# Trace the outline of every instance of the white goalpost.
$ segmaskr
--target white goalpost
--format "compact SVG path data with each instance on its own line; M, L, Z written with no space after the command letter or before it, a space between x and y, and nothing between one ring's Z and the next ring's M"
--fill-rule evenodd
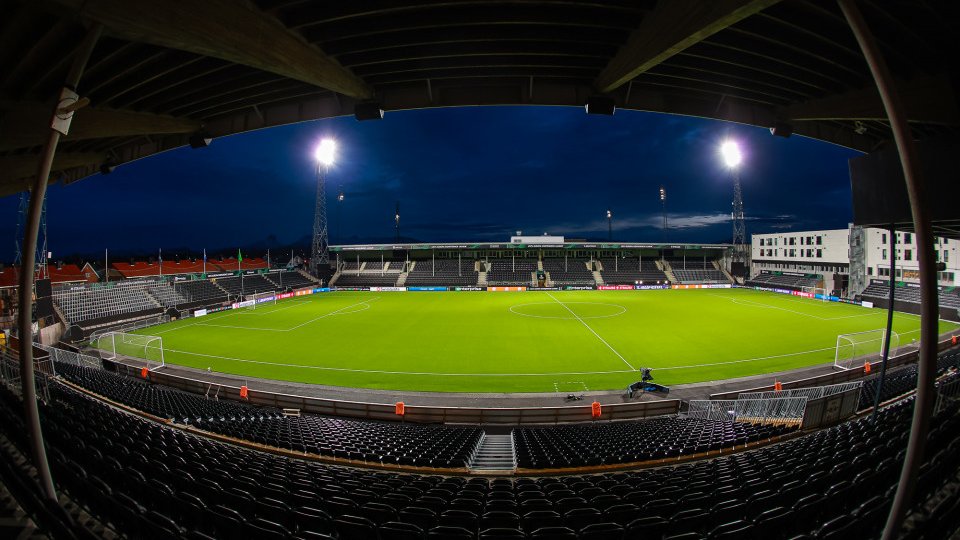
M845 370L862 368L867 356L882 353L884 346L886 333L884 329L879 329L846 334L841 334L837 336L834 367ZM899 336L896 331L891 331L889 357L896 356L899 346Z
M94 343L95 347L101 351L101 358L111 360L121 356L131 357L146 360L157 365L150 368L165 367L163 342L161 336L155 336L117 332L108 332L97 337Z
M814 295L815 300L817 294L821 295L821 300L827 302L829 295L827 289L819 287L814 287L802 286L802 292L807 293Z
M246 309L255 309L260 304L276 304L276 293L272 292L262 292L260 293L255 293L251 295L247 295L246 299L253 302L246 307Z

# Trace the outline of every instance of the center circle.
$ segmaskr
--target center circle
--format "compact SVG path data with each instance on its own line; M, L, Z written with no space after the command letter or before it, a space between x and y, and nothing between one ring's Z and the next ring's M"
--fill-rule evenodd
M538 302L513 305L509 309L511 313L525 317L549 319L562 319L575 320L579 318L584 320L614 317L621 315L627 311L625 307L617 304L590 302L566 302L562 304L557 302Z

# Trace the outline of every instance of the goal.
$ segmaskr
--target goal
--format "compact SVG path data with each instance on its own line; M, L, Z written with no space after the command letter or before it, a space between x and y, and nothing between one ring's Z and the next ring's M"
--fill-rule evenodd
M862 368L867 356L882 354L886 333L884 329L879 329L847 334L841 334L837 336L834 367L845 370ZM895 331L891 331L889 357L895 356L899 347L899 336Z
M814 287L802 286L802 292L812 294L815 299L820 299L826 302L829 298L829 294L827 289L819 287Z
M131 357L142 359L157 365L150 367L153 369L165 366L163 342L161 336L155 336L118 332L108 332L96 338L94 346L101 351L101 358L114 360L119 356Z
M262 292L245 296L248 302L252 301L253 302L246 306L247 309L256 309L259 304L264 304L269 303L276 304L276 294L273 292Z

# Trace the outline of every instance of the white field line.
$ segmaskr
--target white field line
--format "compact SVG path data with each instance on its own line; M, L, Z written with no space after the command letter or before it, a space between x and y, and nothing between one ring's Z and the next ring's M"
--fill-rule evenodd
M547 295L566 309L598 339L628 366L632 370L637 371L626 359L595 331L578 315L566 305L562 302L558 300L547 291Z
M348 314L363 311L370 308L369 303L380 298L379 296L340 308L332 312L316 317L298 325L286 329L264 328L243 326L214 324L202 322L196 324L203 326L226 328L249 330L267 331L274 332L289 332L330 316L341 314ZM344 311L357 306L365 306L364 309L353 311Z
M714 293L710 293L711 296L715 296L729 300L733 303L748 306L780 310L799 315L826 321L839 320L852 318L856 318L879 315L877 311L858 315L854 315L834 317L823 317L803 312L751 300L740 299L727 295Z
M205 357L247 363L329 371L378 374L405 375L456 376L494 376L501 377L518 376L595 375L629 373L634 373L635 369L625 370L567 372L517 373L454 373L375 370L319 366L254 360L171 349L165 349L165 351L187 355ZM659 367L652 368L658 370L667 370L688 369L775 359L833 350L835 350L835 346L806 351L761 357L719 362L694 364L681 366Z

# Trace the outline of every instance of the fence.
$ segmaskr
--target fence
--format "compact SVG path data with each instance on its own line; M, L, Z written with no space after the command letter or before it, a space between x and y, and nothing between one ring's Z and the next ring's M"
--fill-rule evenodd
M800 425L803 420L807 401L807 397L778 397L776 398L724 400L690 400L689 405L688 416L694 418L725 421L733 421L780 425Z
M0 384L4 385L18 397L22 397L20 361L15 337L8 346L0 347ZM34 346L34 374L37 397L44 402L50 402L49 386L50 380L55 376L54 365L49 355Z
M49 353L52 360L80 367L87 367L101 369L104 367L101 359L97 357L82 354L53 347L42 345L36 345L41 349Z
M217 398L288 409L297 409L303 412L322 415L405 422L498 425L522 425L582 422L593 420L591 404L560 407L519 407L499 408L427 406L405 405L403 416L397 416L395 404L357 402L293 395L248 389L246 400L240 396L240 387L227 385L175 375L161 371L151 371L149 377L152 382L201 395L216 394ZM680 399L602 405L602 414L596 420L624 420L678 414L680 407ZM104 359L105 368L130 376L140 377L141 367Z
M935 412L938 413L960 398L960 377L955 377L948 381L941 382L937 389L938 391L937 399L935 408Z
M842 393L862 386L863 381L856 381L854 382L807 388L792 389L779 391L750 392L740 393L737 399L764 399L782 397L805 397L810 401L823 398Z
M783 389L790 389L838 384L861 379L866 375L863 370L851 370L833 371L824 375L816 376L803 379L782 382ZM710 398L714 400L734 399L744 392L760 392L773 390L773 384L749 389L710 394ZM914 349L889 359L888 364L888 369L916 362L918 357L918 352ZM938 342L938 352L954 347L949 337ZM871 371L876 373L880 368L880 361L871 362Z

